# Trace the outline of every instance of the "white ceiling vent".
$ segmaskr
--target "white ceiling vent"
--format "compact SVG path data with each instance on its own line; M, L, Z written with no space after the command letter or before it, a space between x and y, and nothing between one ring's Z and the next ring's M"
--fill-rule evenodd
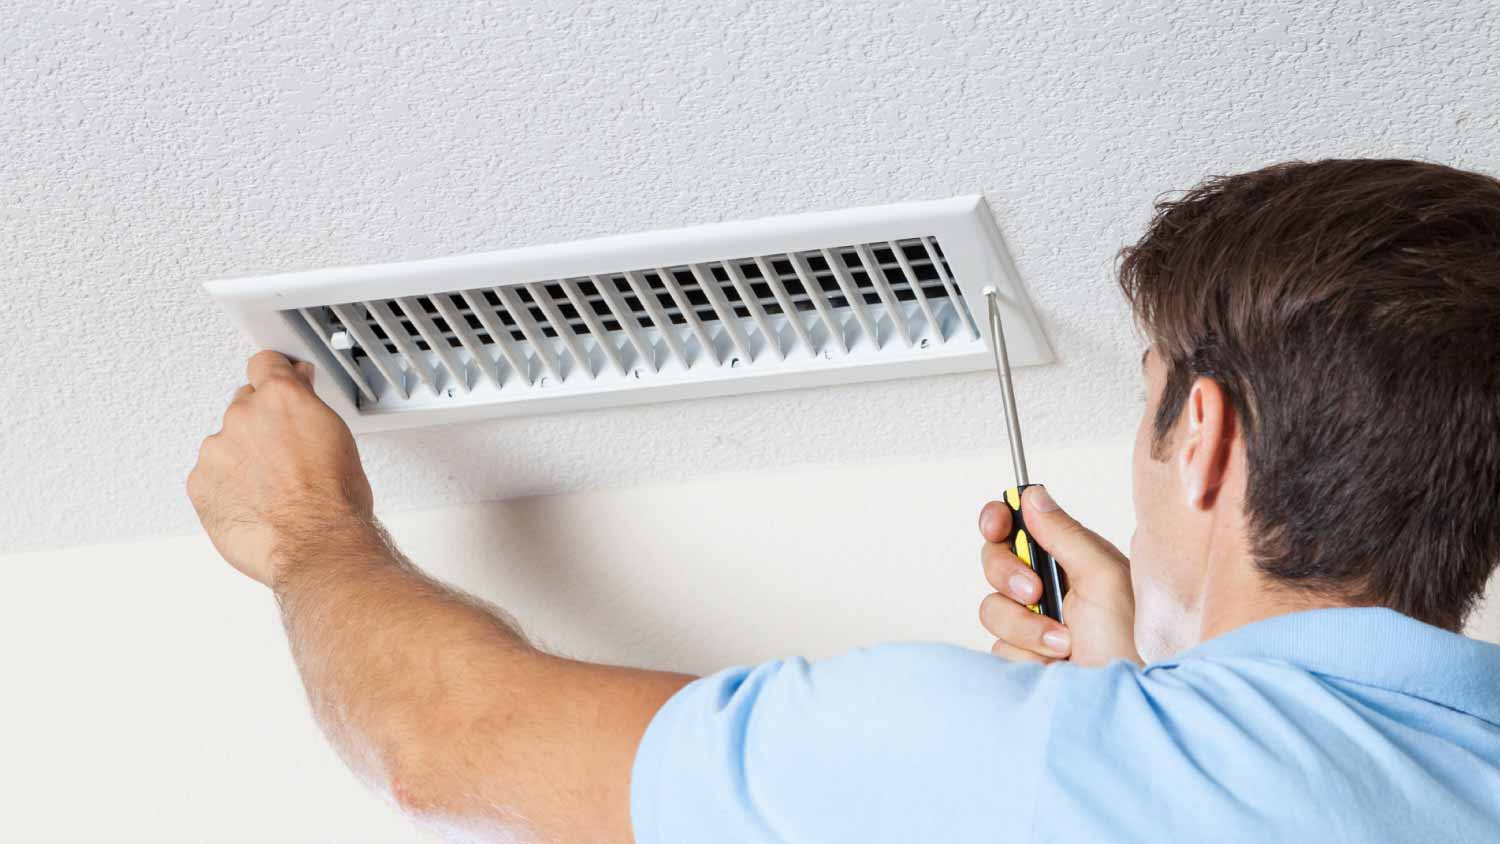
M377 430L471 419L978 369L989 367L982 290L992 285L1000 292L1012 365L1044 364L1052 358L983 198L963 198L754 220L420 261L213 281L205 285L253 340L263 346L317 362L332 378L319 379L320 394L358 430Z

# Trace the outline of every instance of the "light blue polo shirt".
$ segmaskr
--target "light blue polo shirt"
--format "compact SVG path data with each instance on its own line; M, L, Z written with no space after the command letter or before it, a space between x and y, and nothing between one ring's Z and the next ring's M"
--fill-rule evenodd
M886 842L1083 842L1318 841L1500 842L1500 647L1461 637L1382 608L1316 610L1277 617L1238 629L1143 670L1121 661L1105 668L1011 664L985 654L936 644L885 645L814 663L794 659L728 670L692 683L672 698L653 720L637 753L632 780L632 815L637 844L747 842L882 844Z

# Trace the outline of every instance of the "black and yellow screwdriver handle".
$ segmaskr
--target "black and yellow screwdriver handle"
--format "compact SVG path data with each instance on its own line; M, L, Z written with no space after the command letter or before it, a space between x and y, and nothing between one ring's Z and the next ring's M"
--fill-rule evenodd
M1016 555L1039 575L1042 585L1042 595L1038 604L1028 605L1032 611L1043 614L1062 623L1062 601L1065 591L1063 574L1051 554L1039 545L1028 530L1022 514L1021 501L1022 491L1036 484L1028 484L1009 488L1005 491L1005 501L1012 513L1012 532L1009 540Z

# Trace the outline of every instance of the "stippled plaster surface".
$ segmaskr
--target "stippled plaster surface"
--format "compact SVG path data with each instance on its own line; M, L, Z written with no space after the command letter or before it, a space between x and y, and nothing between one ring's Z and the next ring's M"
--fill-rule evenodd
M10 550L187 530L194 526L181 481L252 351L197 287L202 278L439 255L754 216L983 191L993 206L1061 361L1016 376L1029 439L1047 445L1127 434L1139 411L1138 346L1110 277L1113 252L1138 233L1158 192L1282 159L1348 155L1405 155L1500 172L1500 4L1489 2L1068 2L704 3L261 2L167 3L0 0L0 548ZM361 444L384 506L395 509L802 463L951 454L998 443L998 404L989 376L982 374L524 419L364 438Z

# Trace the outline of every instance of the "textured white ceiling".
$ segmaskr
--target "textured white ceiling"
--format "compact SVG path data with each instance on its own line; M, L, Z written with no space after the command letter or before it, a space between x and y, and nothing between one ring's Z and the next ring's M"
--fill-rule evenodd
M1394 154L1500 172L1500 12L1494 2L1152 3L1130 0L1024 3L863 3L753 2L544 4L451 2L231 2L211 4L6 0L0 6L0 380L0 551L185 530L193 525L181 482L251 351L196 285L203 278L430 256L752 216L981 192L989 197L1061 361L1017 376L1028 440L1042 445L1125 434L1138 416L1137 343L1110 276L1114 250L1138 234L1154 196L1202 178L1294 157ZM1002 435L992 378L981 374L536 418L364 438L361 444L383 503L399 508L787 464L935 454L993 447Z

